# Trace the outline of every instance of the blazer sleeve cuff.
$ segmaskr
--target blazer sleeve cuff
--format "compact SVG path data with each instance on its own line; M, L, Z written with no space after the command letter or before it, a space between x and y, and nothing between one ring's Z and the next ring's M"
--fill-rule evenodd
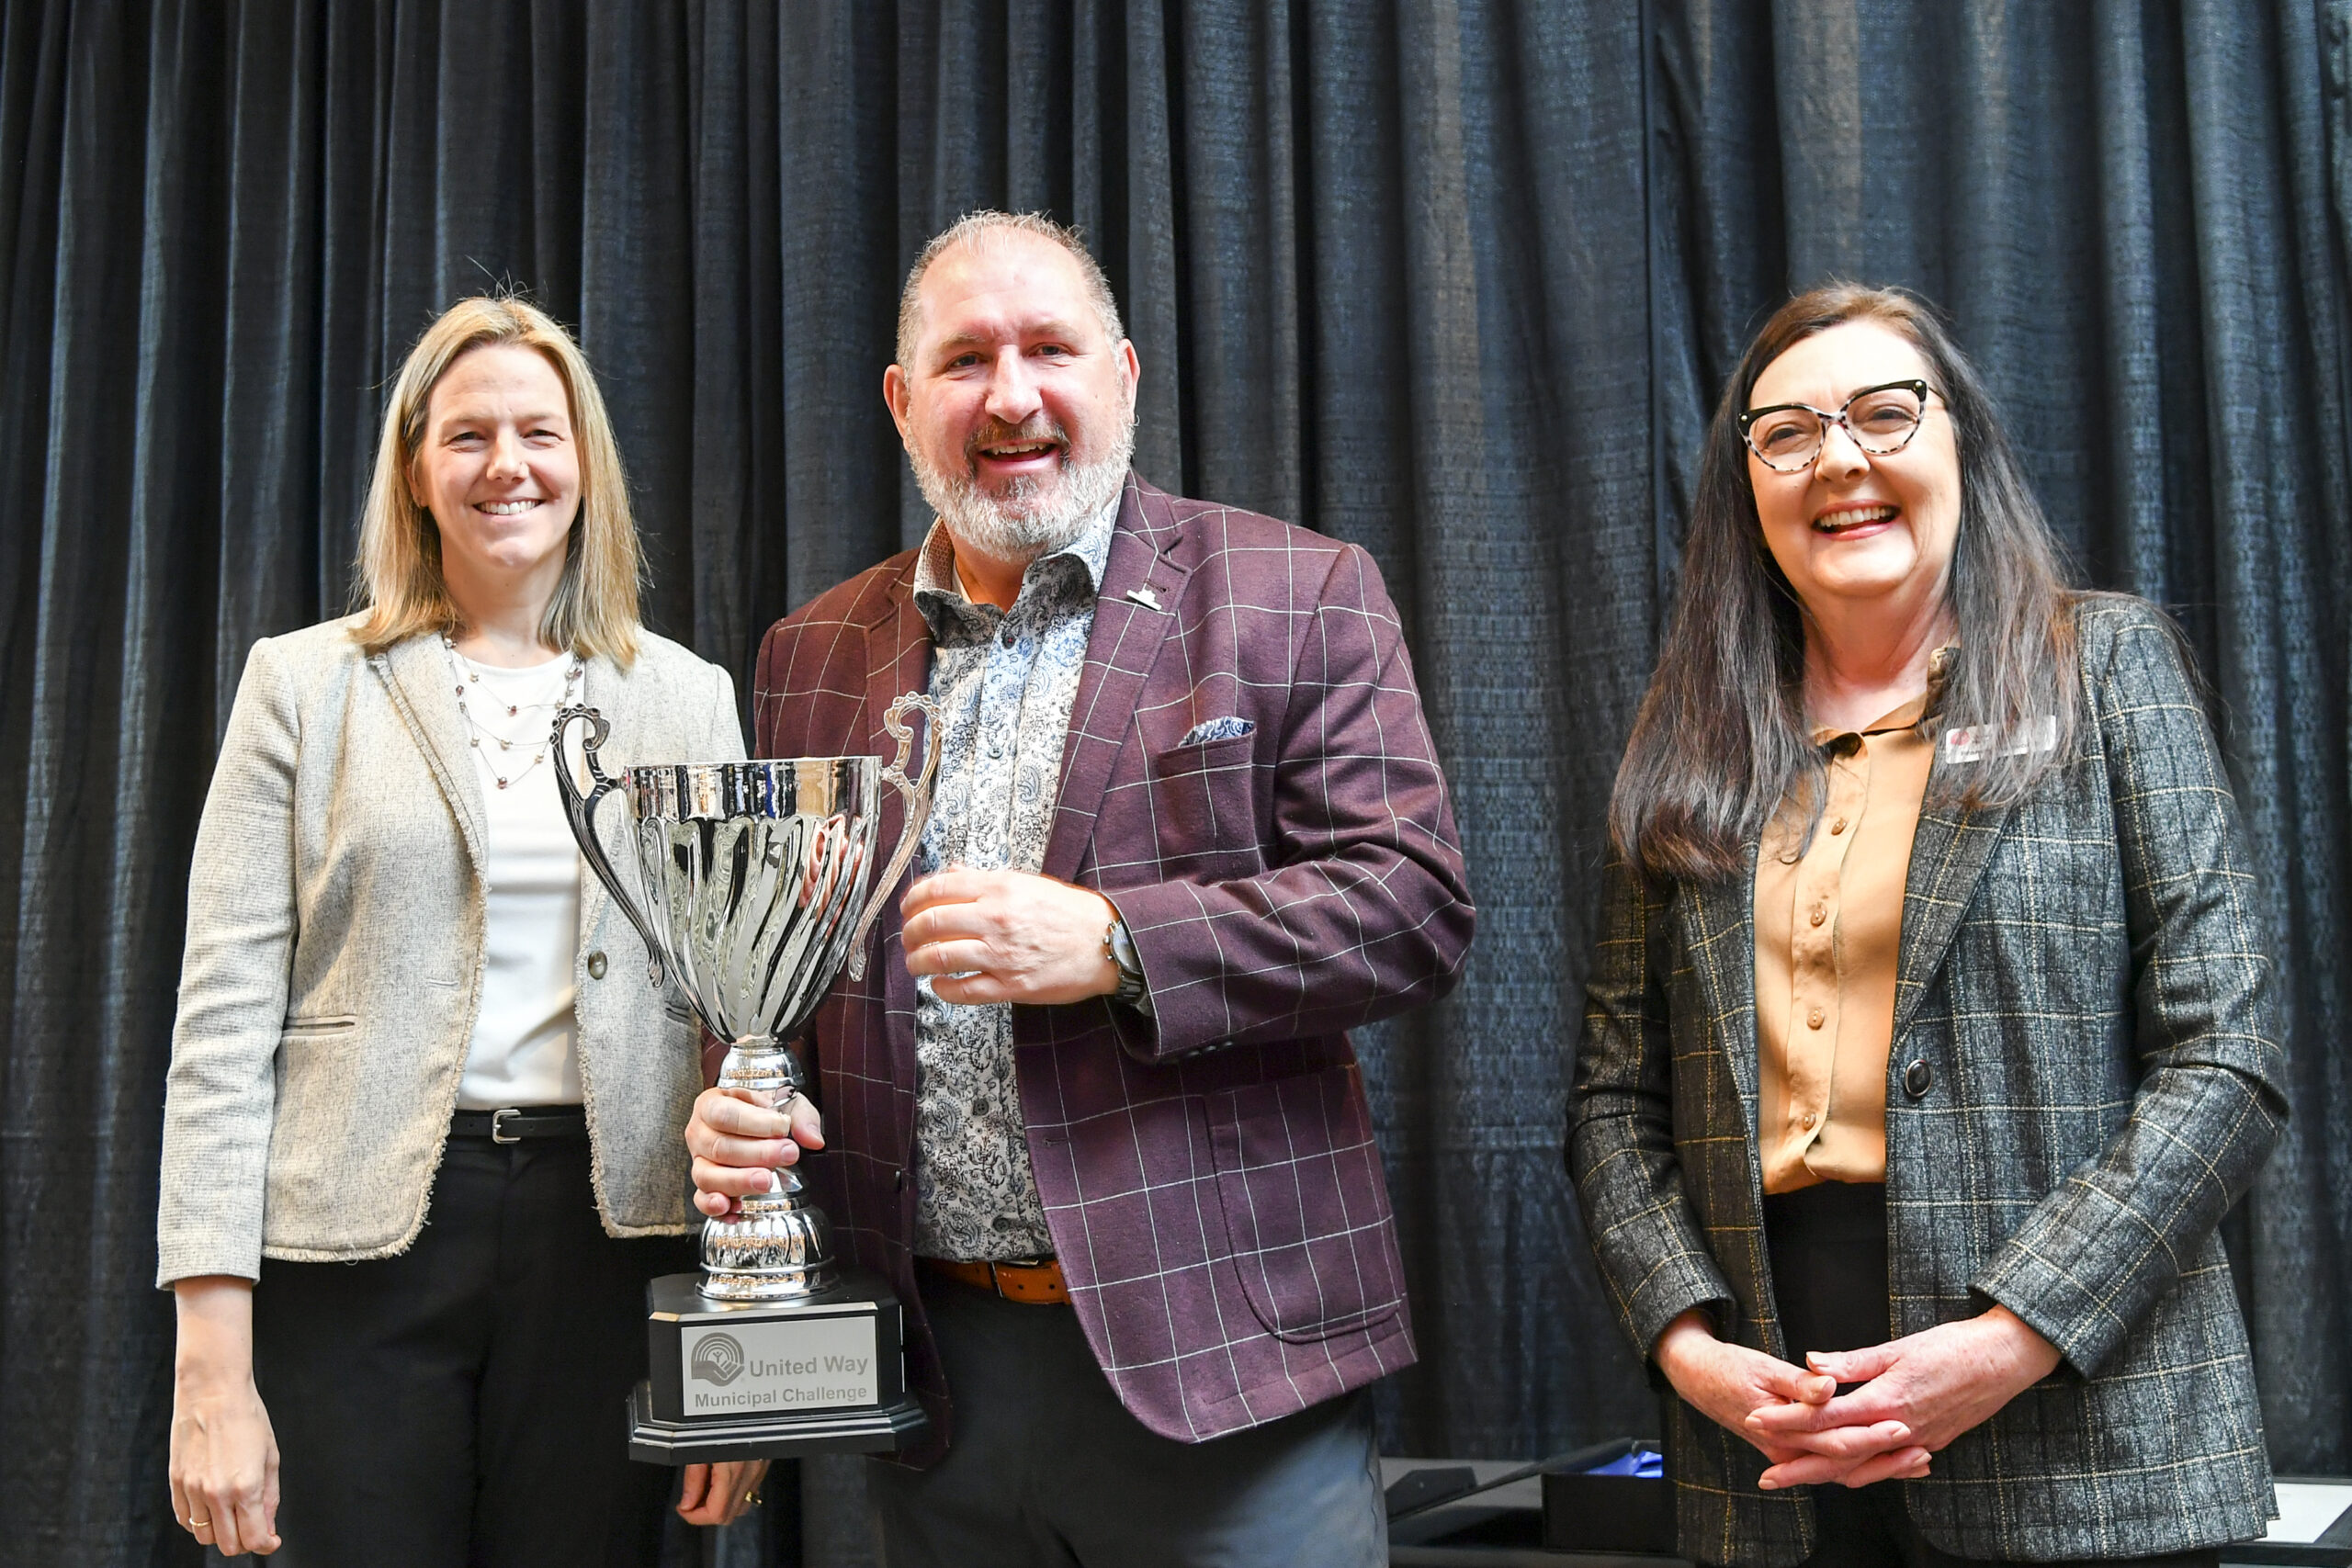
M226 1242L216 1236L190 1236L176 1240L167 1236L160 1238L156 1288L168 1291L178 1280L213 1276L232 1276L257 1282L260 1264L259 1246Z
M1719 1280L1711 1285L1695 1280L1678 1280L1674 1289L1646 1292L1628 1306L1625 1314L1631 1336L1645 1364L1653 1366L1657 1343L1668 1325L1684 1314L1695 1308L1706 1310L1719 1337L1735 1301L1728 1285Z
M183 1074L173 1090L176 1101L167 1107L155 1224L158 1288L168 1288L179 1279L224 1274L257 1281L263 1258L265 1237L266 1142L220 1133L220 1124L241 1119L249 1125L254 1111L222 1098L188 1095L193 1074Z
M1974 1293L2010 1311L2054 1347L2069 1367L2084 1377L2092 1377L2130 1332L2131 1325L2111 1303L2119 1281L2084 1279L2036 1248L2030 1230L2011 1239L1971 1287Z
M1104 891L1127 925L1145 975L1151 1004L1148 1010L1124 1007L1103 998L1122 1047L1145 1062L1161 1060L1219 1044L1242 1027L1227 1014L1221 987L1209 984L1170 985L1170 977L1201 968L1184 951L1186 931L1204 927L1205 918L1197 891L1189 885L1172 881Z
M1719 1337L1729 1338L1739 1315L1736 1293L1699 1231L1690 1220L1679 1192L1663 1193L1632 1212L1611 1203L1608 1194L1588 1189L1580 1194L1586 1207L1588 1231L1600 1276L1622 1324L1637 1353L1647 1362L1667 1325L1692 1308L1707 1309Z

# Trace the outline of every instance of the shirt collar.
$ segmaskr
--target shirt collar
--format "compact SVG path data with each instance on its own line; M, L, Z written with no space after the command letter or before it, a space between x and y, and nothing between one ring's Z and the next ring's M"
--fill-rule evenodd
M954 544L943 522L935 519L920 549L913 585L915 603L937 637L944 617L977 614L992 618L1003 614L994 606L974 604L964 592L955 568ZM1023 573L1022 592L1025 595L1043 574L1067 570L1048 565L1065 558L1077 562L1085 573L1090 594L1099 593L1118 513L1125 492L1124 486L1069 543L1034 560Z
M1957 653L1957 645L1949 644L1935 650L1930 657L1927 691L1854 731L1841 731L1832 727L1818 727L1812 731L1812 739L1818 746L1829 746L1849 733L1865 738L1919 727L1939 707L1948 673Z

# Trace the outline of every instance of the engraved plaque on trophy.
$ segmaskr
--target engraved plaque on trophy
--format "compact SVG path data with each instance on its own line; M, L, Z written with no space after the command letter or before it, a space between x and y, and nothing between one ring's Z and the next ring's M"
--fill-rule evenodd
M582 796L567 759L557 776L567 815L587 863L647 942L651 983L673 976L707 1028L730 1045L719 1085L766 1091L780 1107L800 1089L800 1070L785 1044L806 1026L843 964L862 977L865 938L913 853L927 818L942 737L936 707L912 693L893 703L884 721L899 750L891 763L868 756L640 765L608 778L597 755L610 730L596 709L573 706L558 715L553 740L560 758L569 727L584 722L582 757L593 788ZM822 1450L895 1450L926 1426L922 1409L904 1388L899 1302L880 1276L836 1262L824 1213L805 1200L796 1168L774 1171L770 1192L743 1200L739 1213L705 1222L701 1272L665 1276L648 1284L649 1375L631 1396L631 1456L652 1462L681 1464ZM609 794L628 804L637 890L630 889L594 834L594 812ZM899 792L906 816L898 846L868 896L883 785ZM914 749L906 714L924 715L924 762L914 779L905 770Z

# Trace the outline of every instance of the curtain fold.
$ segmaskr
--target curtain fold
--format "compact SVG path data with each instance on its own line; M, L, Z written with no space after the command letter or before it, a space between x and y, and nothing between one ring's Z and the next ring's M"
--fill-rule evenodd
M2143 592L2179 617L2209 681L2278 934L2297 1119L2231 1236L2281 1468L2351 1469L2352 992L2335 960L2352 918L2346 588L2352 588L2352 0L2099 0L2086 6L1888 0L899 0L892 5L528 0L12 0L0 30L0 1537L39 1562L195 1562L164 1493L170 1303L150 1287L158 1130L193 829L228 704L251 642L342 611L386 383L431 315L462 294L515 285L578 329L615 416L653 570L648 620L747 680L760 633L788 608L918 537L929 522L879 398L905 269L926 237L971 206L1043 209L1083 225L1105 262L1143 366L1136 466L1159 484L1267 511L1365 546L1395 592L1464 829L1481 932L1459 992L1361 1040L1404 1239L1424 1360L1378 1393L1390 1451L1528 1457L1656 1425L1655 1405L1591 1269L1558 1153L1611 778L1671 602L1698 438L1749 331L1789 291L1836 275L1914 288L1942 308L1987 375L2083 581ZM764 1518L672 1557L731 1563L860 1561L860 1461L818 1460L773 1484Z

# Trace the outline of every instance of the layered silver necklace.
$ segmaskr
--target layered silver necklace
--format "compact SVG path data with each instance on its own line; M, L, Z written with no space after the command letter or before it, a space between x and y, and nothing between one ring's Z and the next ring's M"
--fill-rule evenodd
M469 746L481 755L499 790L507 790L545 761L552 728L551 719L538 729L540 739L527 761L510 775L501 771L521 738L532 733L527 726L517 735L503 735L484 724L469 705L468 687L480 684L480 673L457 651L452 635L445 630L440 639L454 679L454 689L460 713L469 731ZM510 719L543 712L549 715L576 702L585 666L575 653L564 671L560 688L550 700L514 704L493 703ZM484 740L492 742L494 751L483 747Z

